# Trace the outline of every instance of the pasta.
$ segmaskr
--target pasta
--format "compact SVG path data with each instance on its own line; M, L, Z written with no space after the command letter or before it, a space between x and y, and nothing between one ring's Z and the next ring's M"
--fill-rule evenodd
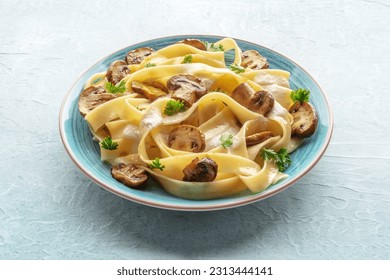
M138 187L138 182L145 172L154 178L168 192L176 196L189 199L211 199L235 195L247 189L254 193L260 192L287 176L276 160L271 160L262 154L262 150L278 152L282 150L288 155L299 146L303 138L294 136L293 126L295 118L289 110L294 103L288 81L290 75L286 70L268 69L268 61L256 52L255 57L248 57L230 37L217 42L200 45L197 39L188 39L155 51L149 48L142 48L129 52L125 61L136 61L136 63L119 62L111 64L107 72L97 73L87 81L79 102L80 112L85 118L95 139L100 142L101 159L116 167L112 172L114 178L131 187ZM229 68L225 65L225 51L234 50L234 62ZM254 60L260 57L259 63Z

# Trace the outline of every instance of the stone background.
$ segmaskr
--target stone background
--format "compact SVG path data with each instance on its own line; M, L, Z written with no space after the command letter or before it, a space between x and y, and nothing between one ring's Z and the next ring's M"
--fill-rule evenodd
M386 0L262 1L243 0L155 1L12 1L0 0L0 153L0 259L390 259L390 148L389 115L390 95L388 83L390 79L390 2ZM63 98L81 72L108 54L139 41L176 34L212 34L234 37L255 42L274 49L296 61L315 77L328 96L334 112L335 126L332 141L322 160L299 182L282 193L260 202L234 209L212 212L177 212L142 206L115 196L93 183L80 172L67 155L60 140L58 125L59 110Z

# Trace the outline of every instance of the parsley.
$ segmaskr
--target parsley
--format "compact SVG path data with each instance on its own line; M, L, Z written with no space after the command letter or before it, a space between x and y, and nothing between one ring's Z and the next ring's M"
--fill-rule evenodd
M193 63L192 62L192 57L193 59L192 55L188 54L190 55L185 55L183 60L182 63L183 64Z
M310 90L300 88L296 90L291 91L290 97L294 103L297 102L308 102L309 100L310 94Z
M278 153L270 149L263 148L261 151L261 156L262 156L264 160L273 160L276 164L277 165L280 172L284 172L291 164L291 160L286 148L282 148Z
M123 93L126 89L126 82L122 80L119 84L115 85L110 82L107 82L105 85L107 91L114 94L121 93Z
M150 67L154 67L157 65L154 63L149 63L151 62L147 63L146 63L145 67L147 68Z
M229 135L224 134L226 135L221 135L220 140L222 146L226 149L229 147L231 147L233 144L233 135L229 134Z
M118 146L118 143L111 140L113 139L109 136L108 136L102 141L101 142L101 146L103 149L110 150L116 150Z
M164 114L170 116L174 115L175 114L180 112L184 112L185 110L185 106L183 102L184 101L170 99L166 104L166 106L164 110Z
M245 72L245 68L242 67L234 63L230 65L229 68L231 70L237 74Z
M165 165L163 165L160 163L160 159L157 157L156 157L149 166L152 169L158 169L162 171L163 171L163 170L165 167Z
M224 48L221 44L217 45L216 45L213 43L210 44L210 43L206 41L202 41L202 42L205 46L208 51L212 51L214 52L221 51L225 51Z

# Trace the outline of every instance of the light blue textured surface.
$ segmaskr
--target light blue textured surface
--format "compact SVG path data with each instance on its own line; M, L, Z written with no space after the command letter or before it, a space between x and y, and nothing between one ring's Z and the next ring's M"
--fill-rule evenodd
M390 259L390 253L390 152L388 74L390 70L390 57L388 51L390 27L389 4L385 1L267 1L131 1L117 1L115 5L105 1L52 3L48 1L11 2L0 0L0 115L1 119L0 206L0 259L144 259L203 258L236 259ZM329 97L335 116L335 128L332 141L322 160L296 185L266 200L234 209L201 213L177 212L142 206L118 197L92 183L71 161L62 146L58 131L58 113L63 97L81 72L106 55L131 44L161 36L191 34L214 34L235 37L265 45L294 59L315 77Z

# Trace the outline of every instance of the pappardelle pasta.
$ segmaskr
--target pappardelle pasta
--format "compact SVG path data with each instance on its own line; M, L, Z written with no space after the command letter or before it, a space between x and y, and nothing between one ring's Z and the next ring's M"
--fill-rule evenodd
M79 111L88 123L95 140L99 141L101 159L112 165L111 174L116 180L132 188L143 188L150 175L168 192L176 196L189 199L212 199L235 195L248 189L254 193L260 192L287 176L284 172L291 163L289 154L297 148L305 137L309 137L316 131L317 119L315 109L309 102L309 89L290 90L288 79L291 73L277 69L269 69L268 60L255 50L242 51L233 39L226 38L216 42L205 42L195 39L187 39L157 50L145 47L129 51L123 59L112 62L106 72L95 74L87 81L79 99ZM227 51L234 52L234 62L226 66L225 55Z

